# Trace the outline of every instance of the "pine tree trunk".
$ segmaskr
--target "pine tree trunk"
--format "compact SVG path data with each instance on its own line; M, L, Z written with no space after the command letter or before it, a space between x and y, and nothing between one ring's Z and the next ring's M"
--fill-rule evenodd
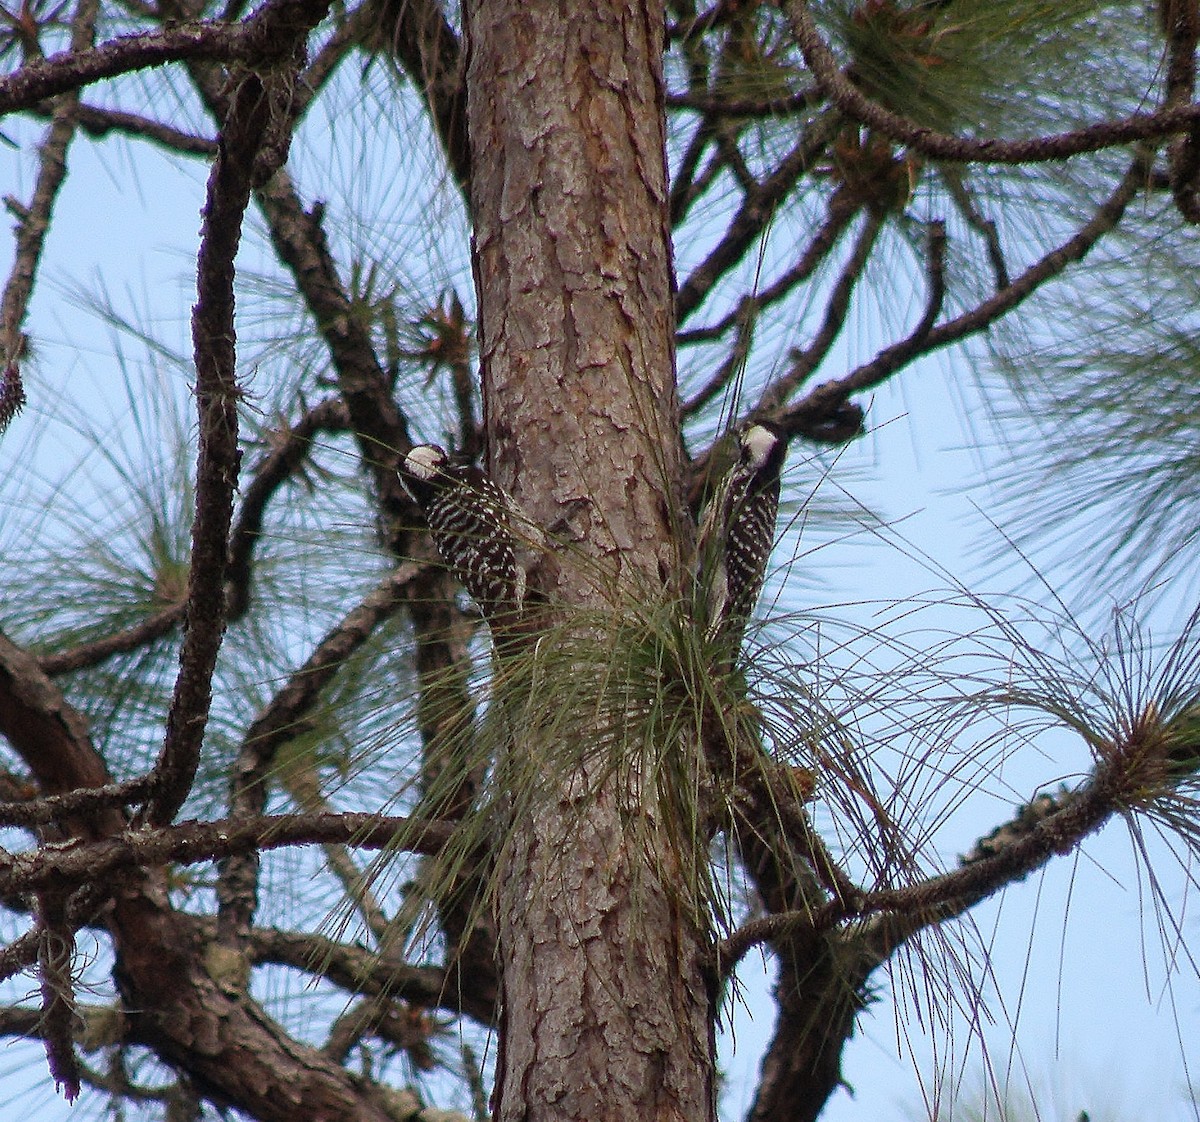
M666 188L661 63L664 12L654 0L594 0L572 6L538 0L475 0L468 8L472 193L486 427L492 473L544 527L571 511L571 561L537 573L540 591L562 605L615 608L625 597L665 599L679 581L683 518ZM641 766L608 767L597 728L594 742L581 735L572 766L547 768L552 779L508 836L498 897L504 1000L495 1114L502 1120L686 1119L692 1122L715 1118L711 1000L705 969L709 931L685 878L672 870L694 837L681 836L679 820L656 809ZM517 734L512 752L537 752L536 740ZM630 813L641 822L630 841Z

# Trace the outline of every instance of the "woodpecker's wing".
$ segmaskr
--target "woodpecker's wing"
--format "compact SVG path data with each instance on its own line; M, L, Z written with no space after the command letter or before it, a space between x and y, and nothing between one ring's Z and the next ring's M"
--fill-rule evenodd
M699 538L699 579L705 608L704 619L706 634L711 638L723 633L737 644L760 595L774 541L780 490L780 476L787 449L787 440L777 427L757 424L737 432L739 459L721 480L702 516Z
M443 450L433 445L422 445L411 450L400 466L401 479L424 513L439 553L478 604L490 624L497 617L521 611L526 583L526 569L519 559L520 545L517 535L518 510L513 500L484 473L471 465L453 464Z

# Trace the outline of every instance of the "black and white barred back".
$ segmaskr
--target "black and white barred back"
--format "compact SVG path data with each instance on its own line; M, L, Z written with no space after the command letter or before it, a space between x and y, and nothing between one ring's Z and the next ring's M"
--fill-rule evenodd
M526 573L518 540L519 528L515 524L521 515L514 501L484 473L474 466L453 463L443 449L433 444L414 447L400 464L400 478L423 512L441 557L479 605L487 621L520 612L525 596Z
M749 426L737 432L738 459L720 482L702 514L698 553L707 637L724 635L737 644L760 596L769 558L774 546L780 491L780 478L787 451L787 439L777 426L762 423Z

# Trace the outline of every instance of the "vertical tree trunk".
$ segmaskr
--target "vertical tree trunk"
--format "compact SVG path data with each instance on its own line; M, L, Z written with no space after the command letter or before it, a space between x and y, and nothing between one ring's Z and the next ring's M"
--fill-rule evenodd
M468 6L468 97L485 417L492 473L543 526L572 508L572 562L536 574L542 591L565 605L614 607L625 597L661 600L678 581L684 522L675 384L661 68L664 12L656 0L600 0L564 5L555 0L474 0ZM711 999L705 980L708 929L676 858L697 839L680 835L680 820L656 810L639 762L613 769L596 739L581 735L573 765L547 768L552 778L509 838L498 894L504 993L496 1113L503 1120L711 1119L714 1110ZM514 753L537 752L536 739L517 734ZM630 809L640 823L631 841Z

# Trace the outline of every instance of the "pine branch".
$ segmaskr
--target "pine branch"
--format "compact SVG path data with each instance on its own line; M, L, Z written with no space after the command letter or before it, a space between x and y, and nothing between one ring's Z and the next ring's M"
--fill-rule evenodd
M778 914L747 922L722 943L721 962L733 965L753 946L810 930L822 930L849 920L856 921L877 917L871 935L878 952L891 951L922 928L951 920L1008 885L1022 880L1057 854L1072 853L1086 837L1100 829L1113 815L1124 810L1125 784L1116 781L1112 769L1099 768L1092 781L1058 801L1054 810L1031 824L1018 823L1004 844L953 871L905 887L862 892L849 906L835 899L818 908Z
M854 290L870 259L884 223L884 213L868 209L862 229L828 296L822 324L808 346L801 351L793 351L790 371L766 387L755 412L763 415L773 412L798 388L823 361L842 330Z
M61 794L26 800L0 802L0 825L21 827L29 830L92 814L99 810L132 806L142 801L149 792L151 784L150 777L142 777L126 783L108 783L101 786L84 788Z
M54 795L80 788L100 788L111 782L106 767L91 742L85 717L66 701L62 693L45 674L31 655L0 634L0 730L28 767L42 790ZM112 826L124 823L121 817L110 812L100 817Z
M118 633L80 644L61 652L40 656L37 661L43 672L51 677L96 666L117 654L128 653L148 645L170 633L185 616L186 599L164 608L140 622Z
M714 126L704 121L697 128L684 155L677 175L671 181L668 208L672 228L678 228L686 218L693 204L705 195L725 168L723 156L719 150L714 152L703 170L697 177L696 170L703 155L713 140Z
M1189 105L1194 99L1195 93L1197 40L1200 36L1200 13L1194 0L1177 0L1160 6L1167 42L1168 63L1165 84L1164 107L1170 109ZM1171 188L1177 208L1186 221L1195 224L1200 222L1200 122L1195 121L1184 135L1170 144L1169 157Z
M185 59L226 62L254 60L260 54L258 39L247 36L246 26L193 22L154 31L123 36L83 51L66 50L40 59L33 59L14 72L0 78L0 113L34 109L45 99L82 88L100 80Z
M57 99L51 111L51 123L38 152L38 171L31 200L26 206L8 209L18 216L14 261L0 301L0 364L4 372L4 401L0 408L0 431L6 426L24 401L19 365L27 346L22 331L54 205L66 176L68 147L74 135L78 95L71 91ZM98 0L80 0L72 21L70 54L85 52L93 43Z
M399 458L411 447L406 420L392 397L390 382L373 349L369 330L353 307L327 243L322 225L324 208L319 202L305 212L285 167L256 188L255 198L266 220L277 256L295 278L296 286L329 349L338 382L365 468L370 472L390 544L399 557L409 554L407 529L414 520L414 509L395 472ZM194 65L188 71L203 101L218 118L227 111L226 98L218 74ZM294 107L303 105L302 94L297 88Z
M976 205L966 184L964 169L954 164L944 164L937 168L937 172L956 208L970 227L978 233L983 240L997 291L1007 288L1011 281L995 221L984 216Z
M909 335L883 352L875 361L886 355L886 362L879 369L899 370L928 349L927 344L945 297L944 265L946 240L944 223L936 221L930 224L928 235L928 255L926 261L927 297L923 315ZM826 383L783 415L783 422L788 429L814 439L822 432L834 442L844 433L843 439L850 439L861 431L862 411L848 402L849 395L822 397ZM807 352L793 370L778 386L769 388L759 407L759 411L769 411L783 400L776 392L790 391L796 374L806 377L810 369ZM852 424L856 415L859 425Z
M815 86L795 93L761 98L747 97L724 97L719 94L695 93L689 92L666 95L667 109L686 109L698 112L709 118L733 117L748 118L777 118L808 112L823 100L823 95Z
M826 217L796 262L772 282L754 293L744 296L733 311L711 325L678 333L677 341L680 346L709 341L740 325L748 314L755 314L787 297L797 286L810 278L820 264L828 257L858 212L855 205L841 205L842 196L835 195L830 199ZM705 402L698 402L699 394L685 405L685 413L695 412Z
M134 113L81 103L75 109L75 123L80 131L95 139L102 139L114 133L148 141L170 152L201 156L214 156L217 151L217 141L180 130L157 120ZM33 112L39 116L48 116L52 110L40 105Z
M385 520L402 524L413 520L413 505L400 484L395 470L400 456L411 447L406 422L392 397L387 376L374 351L367 327L353 309L322 230L323 207L318 204L306 213L285 170L259 189L257 199L267 221L277 255L294 276L296 285L327 345L364 464L372 474Z
M926 315L911 336L880 351L875 357L842 378L818 385L786 413L786 425L801 432L847 406L850 395L875 387L919 357L984 331L1072 264L1082 261L1103 236L1115 228L1144 182L1152 155L1139 151L1109 198L1077 233L1022 272L1010 284L974 308L942 324L921 330L941 281L931 273Z
M25 970L36 962L41 944L41 932L36 926L0 950L0 981L4 981ZM27 1010L36 1017L39 1011ZM0 1021L0 1034L5 1030ZM0 1013L4 1012L0 1007Z
M1189 130L1200 123L1200 105L1193 104L1133 115L1060 134L1014 140L962 138L917 125L864 95L839 68L837 60L820 35L804 0L785 0L783 7L808 66L821 88L844 115L926 156L950 161L1014 164L1043 163L1138 142L1155 140Z

